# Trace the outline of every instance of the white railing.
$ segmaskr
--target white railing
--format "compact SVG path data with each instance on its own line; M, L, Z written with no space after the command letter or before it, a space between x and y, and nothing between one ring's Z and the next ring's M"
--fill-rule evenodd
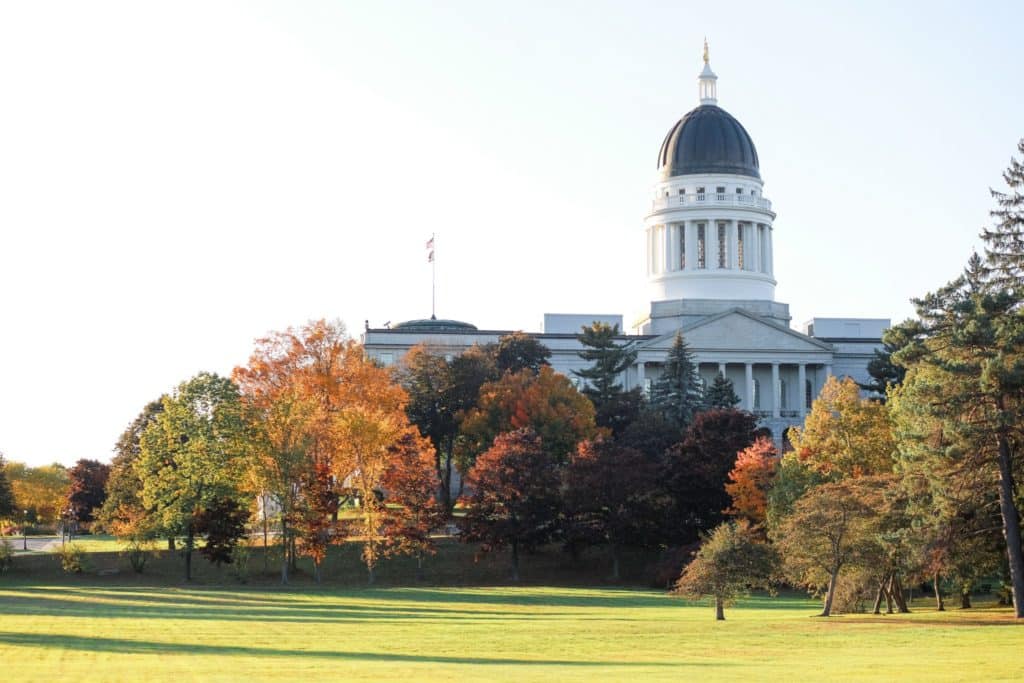
M754 208L767 210L771 211L771 201L765 198L746 194L716 193L691 193L693 194L678 195L656 198L653 202L652 210L658 210L676 207L691 208L706 206Z

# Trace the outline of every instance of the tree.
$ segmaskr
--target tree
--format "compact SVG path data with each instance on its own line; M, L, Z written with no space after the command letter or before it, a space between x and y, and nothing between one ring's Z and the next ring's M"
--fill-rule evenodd
M724 606L744 594L752 587L766 587L777 563L777 557L772 547L758 540L756 535L744 521L731 521L720 524L706 537L694 559L685 569L675 585L674 593L698 600L709 596L714 598L716 620L724 620Z
M595 422L595 409L588 399L575 389L566 377L544 365L536 375L528 370L507 374L497 381L487 383L481 388L479 404L464 417L457 457L461 471L465 473L471 469L477 455L490 448L498 435L527 427L540 437L544 450L555 463L565 463L580 441L596 436L598 432Z
M684 434L683 439L666 453L661 484L672 500L672 511L665 519L668 526L665 532L666 540L679 544L693 543L698 540L700 532L708 531L723 521L723 512L729 505L730 499L725 490L729 472L735 465L737 453L751 445L755 438L756 419L749 413L733 410L711 410L697 415Z
M67 469L59 463L36 467L31 467L19 462L8 462L5 468L19 511L28 510L27 521L50 525L58 522L65 508L65 501L68 484L68 476Z
M1018 447L1024 394L1024 320L1020 307L1023 288L1001 289L989 279L989 271L1004 280L1014 271L1008 255L988 267L974 254L961 276L937 291L915 301L922 332L914 342L896 354L895 361L909 367L904 385L910 384L903 410L917 410L941 423L944 436L968 466L993 468L992 484L997 493L1016 618L1024 618L1024 557L1022 553L1018 491L1015 479L1024 469L1024 463Z
M790 429L790 438L797 456L811 468L831 479L891 472L896 448L886 406L860 396L858 385L850 378L839 380L831 375L826 382L805 421L804 427Z
M920 331L916 321L906 320L898 325L891 327L883 333L882 340L883 348L874 350L874 357L869 361L866 369L871 379L868 383L857 383L860 388L870 393L873 398L882 402L886 401L889 388L898 386L903 382L907 369L893 361L893 355L909 344Z
M141 435L163 410L163 397L147 404L120 436L114 448L114 455L106 485L106 497L97 519L101 527L118 536L140 542L156 538L161 531L152 510L146 510L141 498L142 481L134 466L141 452ZM168 533L168 548L174 549L174 533Z
M236 497L242 469L238 451L242 435L242 426L237 386L230 380L210 373L202 373L178 386L172 395L163 398L163 409L141 435L139 457L135 463L135 470L142 482L141 496L145 509L152 510L162 528L186 537L184 550L185 580L191 580L191 559L199 529L197 523L199 514L219 500Z
M418 427L421 434L429 439L433 449L438 497L445 510L451 510L455 497L452 486L455 443L459 433L461 416L476 405L483 384L498 378L493 358L479 347L472 347L462 354L450 360L426 347L419 345L411 349L402 360L396 372L396 377L409 396L406 411L410 421Z
M195 516L194 524L197 534L205 536L205 542L199 552L209 561L215 565L230 564L233 560L233 551L238 542L245 534L245 526L250 514L237 500L230 498L218 498L213 500Z
M468 481L471 491L461 537L465 542L480 542L483 553L506 547L511 547L511 576L513 581L519 581L519 556L521 551L530 551L551 540L555 534L561 504L559 467L543 448L541 438L529 428L501 434L495 439L493 446L480 456L469 473Z
M75 520L79 522L92 522L101 509L106 497L106 492L105 488L110 474L110 466L96 460L80 459L68 472L70 482L67 497L67 507L71 510Z
M413 554L417 560L417 580L423 580L423 556L436 552L431 533L443 524L448 512L436 498L433 471L433 454L429 442L409 434L392 447L387 467L382 482L387 507L384 519L384 535L388 554Z
M495 366L499 376L507 372L515 373L527 369L535 373L539 371L541 367L550 365L551 350L535 338L520 331L516 331L502 336L496 344L487 349L493 357Z
M661 376L653 383L650 400L652 408L662 413L671 421L684 428L691 423L695 415L704 408L703 388L691 353L681 333L677 332L672 346L668 352Z
M7 476L4 457L0 452L0 519L10 518L16 515L17 507L12 487Z
M882 553L879 537L879 509L884 485L877 477L863 477L818 485L809 491L794 504L793 511L772 532L771 537L782 559L783 573L793 583L818 591L824 590L824 604L820 616L830 617L841 571L854 567L877 567Z
M660 512L657 491L657 466L638 451L620 446L609 438L582 442L570 460L566 473L565 498L568 543L574 548L590 545L608 545L612 558L611 580L620 580L620 548L628 546L640 546L650 543L655 533Z
M321 530L309 528L317 518L324 517L324 505L330 505L331 496L319 486L317 463L311 451L317 435L314 430L325 425L319 414L324 405L309 390L310 383L304 374L309 371L311 360L304 350L302 333L290 329L282 333L273 333L259 340L247 366L235 368L232 377L239 387L242 417L246 431L243 449L245 453L246 477L243 486L251 495L261 496L265 547L268 534L268 508L276 507L282 545L281 582L287 585L289 578L289 551L301 526L314 560L314 572L319 577L320 544L316 539ZM320 476L327 472L327 468L321 464ZM314 508L311 514L304 507Z
M1002 174L1009 191L1005 192L989 189L998 207L989 213L996 224L983 230L981 236L985 243L986 262L985 270L995 288L1012 292L1019 298L1024 287L1024 164L1011 156L1010 165ZM1018 142L1017 151L1024 155L1024 138Z
M767 515L767 494L772 485L778 464L777 450L771 440L760 436L752 445L738 453L735 465L729 475L729 481L724 487L732 502L726 513L746 521L752 529L764 529Z
M598 426L609 428L614 436L618 436L639 414L642 401L640 389L625 391L620 381L621 374L636 362L637 351L629 345L616 343L616 337L620 335L618 326L595 321L591 326L584 326L576 338L584 348L578 354L583 360L593 363L590 367L571 372L585 382L582 393L590 399L594 406Z
M707 408L714 409L731 409L740 404L741 400L739 396L735 393L733 382L720 373L715 378L705 394L705 403Z

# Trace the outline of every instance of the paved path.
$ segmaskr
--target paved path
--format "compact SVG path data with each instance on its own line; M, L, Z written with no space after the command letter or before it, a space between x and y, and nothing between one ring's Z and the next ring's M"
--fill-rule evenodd
M27 538L27 541L18 536L6 536L5 538L12 544L16 552L21 553L27 543L28 551L34 551L38 552L52 550L53 544L60 544L60 536L32 536Z

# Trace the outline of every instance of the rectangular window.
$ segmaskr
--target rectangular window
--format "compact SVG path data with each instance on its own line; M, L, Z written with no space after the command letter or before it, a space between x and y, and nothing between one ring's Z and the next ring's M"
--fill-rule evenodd
M737 249L738 267L740 270L744 269L744 239L745 225L741 224L737 224Z
M697 268L702 269L706 268L706 227L704 223L698 224L697 231Z
M726 223L718 223L718 246L719 250L718 257L718 268L727 268L727 258L728 254L727 245Z
M726 200L726 188L723 186L717 186L716 189L716 199L721 200Z
M738 195L742 195L743 193L743 188L737 187L736 190L736 194Z
M705 198L705 188L703 187L699 187L696 189L697 199L699 201L703 201Z

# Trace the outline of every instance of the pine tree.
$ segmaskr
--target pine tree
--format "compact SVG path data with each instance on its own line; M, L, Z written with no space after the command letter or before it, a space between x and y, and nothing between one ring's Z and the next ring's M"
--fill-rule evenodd
M889 386L898 386L903 382L907 370L893 361L892 356L911 342L916 335L920 333L920 326L914 319L905 321L885 331L882 337L883 348L874 350L874 358L868 362L867 371L872 380L866 383L857 383L860 388L872 394L875 399L885 402Z
M610 428L616 437L637 418L641 402L639 390L625 391L619 379L623 372L636 362L637 351L625 344L618 344L615 339L619 334L619 326L595 321L592 325L583 327L577 338L584 347L578 354L582 359L594 363L591 367L571 372L585 382L582 392L594 403L597 425Z
M739 404L741 400L735 392L733 382L720 373L719 373L707 391L705 397L705 402L708 408L713 408L730 409L735 407Z
M695 414L705 408L704 393L693 357L681 333L677 333L673 345L669 351L661 375L654 383L651 394L651 403L652 407L683 428L691 422Z
M999 207L989 213L996 223L992 228L983 229L981 236L986 243L986 268L995 287L1019 291L1024 288L1024 193L1024 164L1011 156L1010 165L1002 175L1008 186L1008 192L989 190ZM1024 154L1024 138L1017 145L1018 151Z
M4 458L2 453L0 453L0 519L14 515L16 510L16 505L11 485L6 475Z

